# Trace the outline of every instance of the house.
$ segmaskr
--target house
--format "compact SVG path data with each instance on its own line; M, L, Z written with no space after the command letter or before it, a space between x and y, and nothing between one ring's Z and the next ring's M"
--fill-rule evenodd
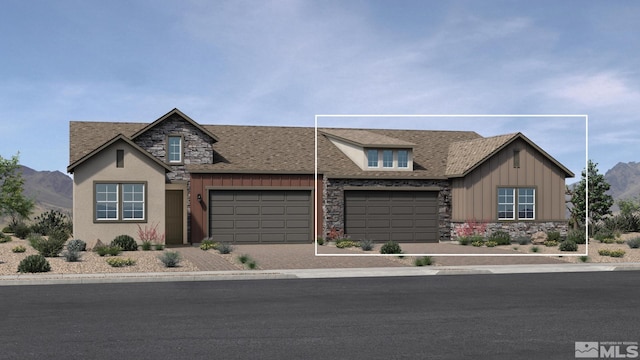
M120 234L136 235L138 227L154 227L165 231L167 244L197 243L206 238L235 243L309 243L316 234L325 235L332 230L342 231L355 239L369 238L376 241L425 242L447 241L456 236L456 228L472 219L485 221L491 229L503 229L515 235L553 229L566 232L564 193L566 178L575 175L521 133L485 138L471 131L344 129L266 126L201 125L176 108L151 123L70 122L70 162L67 170L74 175L73 209L74 237L88 240L99 239L108 240ZM315 139L318 151L316 179Z

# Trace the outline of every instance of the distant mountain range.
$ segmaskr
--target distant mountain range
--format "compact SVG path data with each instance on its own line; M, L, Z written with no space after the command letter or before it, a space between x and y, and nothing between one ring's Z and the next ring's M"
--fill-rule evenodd
M72 178L59 171L37 171L25 166L21 166L23 179L25 180L24 189L24 194L29 197L35 200L36 206L34 213L39 213L49 210L58 210L71 213L72 209L72 204L73 182Z
M616 200L625 199L632 199L635 197L640 197L640 163L634 162L624 163L620 162L610 169L605 174L605 180L609 183L611 187L608 193ZM617 205L614 206L614 211L617 210Z

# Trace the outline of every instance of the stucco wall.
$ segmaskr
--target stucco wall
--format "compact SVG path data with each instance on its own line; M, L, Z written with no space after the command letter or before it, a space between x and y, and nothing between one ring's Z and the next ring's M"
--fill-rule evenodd
M119 140L74 169L73 219L74 229L74 237L86 241L98 239L105 243L109 243L116 236L124 234L137 238L138 224L142 227L147 226L158 225L158 229L164 231L165 227L165 169L157 164L124 141ZM94 181L105 182L146 182L146 223L101 222L94 222ZM119 148L124 150L124 168L116 168L116 152Z

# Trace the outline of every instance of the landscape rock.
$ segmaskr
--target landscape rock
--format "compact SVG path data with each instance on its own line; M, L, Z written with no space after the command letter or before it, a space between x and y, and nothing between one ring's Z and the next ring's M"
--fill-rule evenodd
M102 243L100 239L96 239L88 242L86 247L87 251L92 251L97 247L105 246L104 243Z
M545 241L547 241L548 237L546 233L542 231L538 231L532 235L531 242L532 244L536 245L540 244L544 244Z

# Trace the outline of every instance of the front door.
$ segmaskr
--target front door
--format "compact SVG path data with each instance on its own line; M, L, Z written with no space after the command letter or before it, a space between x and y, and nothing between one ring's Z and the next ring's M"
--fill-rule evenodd
M183 190L166 190L165 202L166 206L165 210L166 222L165 237L166 235L166 244L172 245L183 244Z

